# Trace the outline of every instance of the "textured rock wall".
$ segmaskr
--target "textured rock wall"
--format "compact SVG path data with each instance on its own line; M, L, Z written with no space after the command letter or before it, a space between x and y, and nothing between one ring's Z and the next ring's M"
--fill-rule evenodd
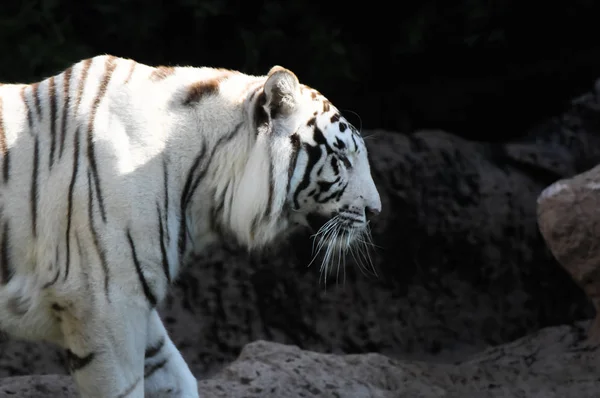
M467 360L454 364L435 364L418 361L394 360L380 354L335 355L302 350L295 346L259 341L247 345L235 361L210 378L199 382L199 392L203 398L266 398L297 397L378 398L561 398L567 397L596 398L600 387L597 371L599 364L600 346L590 344L585 340L586 324L548 328L508 344L489 349ZM0 398L78 397L70 376L47 376L25 376L0 379Z

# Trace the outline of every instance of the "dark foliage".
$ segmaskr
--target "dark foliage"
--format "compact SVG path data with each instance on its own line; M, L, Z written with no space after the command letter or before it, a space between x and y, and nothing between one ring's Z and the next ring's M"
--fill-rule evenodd
M100 53L109 53L152 64L185 64L218 66L239 69L249 73L264 74L272 64L280 64L294 70L303 81L318 88L341 108L359 113L366 127L384 127L403 131L426 127L442 127L470 137L489 140L490 133L501 132L501 138L518 135L531 124L559 111L566 100L584 90L600 73L600 41L595 30L599 8L594 0L576 0L568 2L466 0L459 1L362 2L258 0L242 2L230 0L109 0L98 1L62 0L3 1L0 16L0 45L4 50L4 58L0 65L0 81L29 81L52 74L74 61Z

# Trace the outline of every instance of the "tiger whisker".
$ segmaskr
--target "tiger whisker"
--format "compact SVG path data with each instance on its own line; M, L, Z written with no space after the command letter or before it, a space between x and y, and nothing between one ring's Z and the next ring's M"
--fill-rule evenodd
M357 264L362 273L366 275L371 274L370 270L368 266L368 260L367 260L365 255L364 254L363 245L356 244L354 247L355 257Z
M331 243L327 246L327 250L322 265L321 269L321 273L324 274L324 278L325 286L327 285L327 277L331 269L336 258L336 253L338 257L341 255L340 250L340 246L337 242L339 241L338 237L342 229L342 223L338 222L332 232L332 236L329 241Z
M368 271L370 273L376 277L378 277L373 261L370 254L369 245L365 244L357 245L360 257L365 261L365 267ZM366 238L366 242L369 242L371 240L369 231L367 230L363 233Z
M348 109L344 109L343 112L349 112L353 114L358 118L359 122L359 126L358 130L361 134L362 136L362 119L359 115L359 114L353 111Z
M316 233L311 236L313 240L312 249L312 253L311 253L313 257L307 267L309 267L315 260L318 256L323 247L328 241L327 236L330 232L335 226L337 222L337 216L336 216L326 222ZM315 253L315 243L318 246Z
M344 270L344 278L345 276L345 261L347 248L350 246L348 244L349 240L349 236L351 232L347 234L346 239L347 242L345 246L338 246L338 257L336 275L336 285L339 284L339 277L340 265Z
M361 137L362 135L363 140L374 139L379 137L379 132L371 132L368 134L366 134L366 135L361 132Z
M372 235L371 230L369 225L368 223L363 234L357 238L356 238L359 242L364 244L372 248L378 249L382 249L382 247L378 245L375 244L372 239ZM365 239L362 238L365 237Z
M369 273L370 273L368 269L364 266L362 258L359 256L357 247L353 245L350 249L350 253L351 253L353 259L361 273L365 276Z
M345 284L346 276L346 262L348 256L352 256L353 261L364 276L372 275L378 278L378 274L371 256L371 248L380 247L373 243L371 231L368 225L363 229L358 229L350 228L351 224L338 215L336 215L325 223L316 233L311 236L313 240L312 247L312 258L308 266L312 265L317 258L321 258L319 283L323 282L327 287L327 280L330 274L335 270L336 280L336 284L340 284L340 272L343 272L343 284Z

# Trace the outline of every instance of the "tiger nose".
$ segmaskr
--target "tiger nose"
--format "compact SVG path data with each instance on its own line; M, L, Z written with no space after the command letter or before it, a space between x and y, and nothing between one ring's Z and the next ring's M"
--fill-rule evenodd
M368 206L366 207L365 208L365 215L368 221L380 214L380 208L376 208Z

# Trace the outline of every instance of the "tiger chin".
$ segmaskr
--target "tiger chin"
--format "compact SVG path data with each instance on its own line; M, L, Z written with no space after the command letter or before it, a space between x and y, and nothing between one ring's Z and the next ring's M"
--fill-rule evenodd
M360 134L321 93L301 83L291 71L276 65L264 76L252 76L226 69L183 67L153 67L130 60L106 55L80 61L62 72L34 84L0 84L0 329L17 338L51 342L64 348L68 366L82 397L198 397L196 379L169 337L156 310L188 254L232 237L248 249L265 247L299 227L314 229L316 251L325 251L322 272L369 241L369 218L381 212L380 198L372 178L365 143Z

